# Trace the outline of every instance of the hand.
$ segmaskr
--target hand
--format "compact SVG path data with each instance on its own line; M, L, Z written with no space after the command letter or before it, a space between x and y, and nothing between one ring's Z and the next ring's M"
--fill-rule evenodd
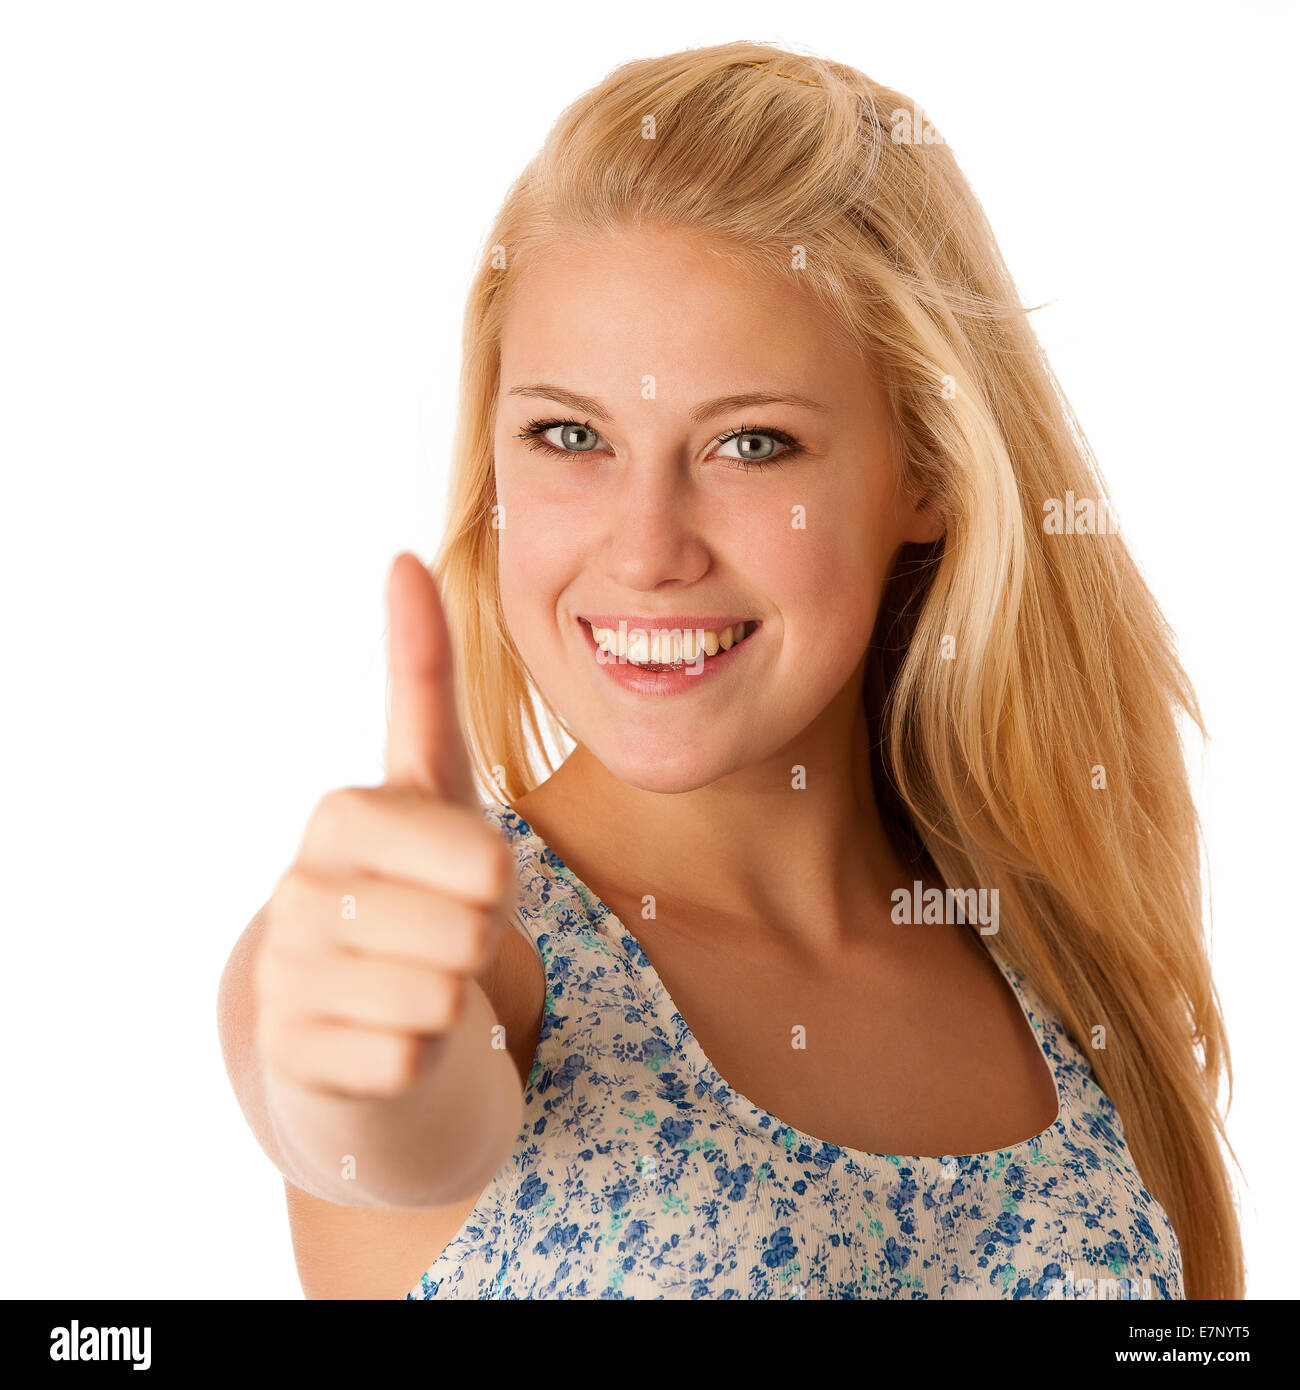
M356 1096L399 1096L414 1085L461 1014L467 982L490 965L516 902L515 862L510 848L479 810L467 747L456 713L450 638L434 578L415 555L403 552L395 560L388 580L390 713L385 782L377 787L348 787L326 794L311 817L296 859L277 885L266 909L265 930L254 967L259 1052L268 1068L304 1086Z

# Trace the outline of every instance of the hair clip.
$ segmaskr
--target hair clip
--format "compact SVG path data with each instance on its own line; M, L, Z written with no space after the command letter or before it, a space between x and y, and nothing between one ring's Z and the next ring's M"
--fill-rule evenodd
M783 73L769 67L774 60L755 61L751 60L741 60L741 65L763 68L767 68L776 75L784 77L821 89L823 85L812 80L792 74Z

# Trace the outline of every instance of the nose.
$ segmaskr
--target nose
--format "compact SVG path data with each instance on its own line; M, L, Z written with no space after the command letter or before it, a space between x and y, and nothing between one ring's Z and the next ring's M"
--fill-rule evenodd
M650 591L664 585L693 583L707 573L712 559L707 536L707 510L679 457L666 448L654 453L645 450L628 460L609 496L604 543L607 572L614 583L630 590Z

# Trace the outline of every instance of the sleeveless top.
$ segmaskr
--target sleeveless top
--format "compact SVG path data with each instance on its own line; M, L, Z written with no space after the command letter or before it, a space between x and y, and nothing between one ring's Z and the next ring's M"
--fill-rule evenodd
M906 1299L1183 1298L1181 1257L1173 1226L1136 1171L1118 1111L1094 1080L1089 1063L1019 972L990 950L1013 989L1056 1082L1059 1115L1047 1131L998 1151L945 1157L868 1154L821 1140L790 1126L735 1092L712 1067L634 936L513 810L494 804L482 808L516 851L521 899L515 924L535 946L545 971L544 1016L514 1147L461 1227L406 1299Z

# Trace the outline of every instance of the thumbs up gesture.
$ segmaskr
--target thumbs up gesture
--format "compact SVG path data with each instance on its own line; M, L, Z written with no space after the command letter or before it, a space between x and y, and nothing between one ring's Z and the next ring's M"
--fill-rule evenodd
M377 787L348 787L327 793L311 816L296 859L280 880L267 906L265 934L254 965L258 1048L267 1067L305 1087L357 1097L399 1096L413 1087L462 1012L467 983L491 964L515 902L515 864L507 843L483 817L474 789L470 759L456 712L451 644L435 580L415 555L402 552L393 563L388 582L390 713L385 782Z

